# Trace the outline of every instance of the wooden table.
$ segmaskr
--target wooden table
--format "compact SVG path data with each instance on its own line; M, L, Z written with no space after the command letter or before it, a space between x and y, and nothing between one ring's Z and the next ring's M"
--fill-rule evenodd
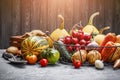
M106 65L104 69L105 70L99 70L95 69L95 67L94 66L84 65L79 69L73 69L75 68L71 65L67 65L58 63L59 64L54 65L50 65L46 67L42 68L37 62L36 65L32 65L24 64L25 65L19 64L12 64L8 61L2 58L2 53L6 50L0 50L0 80L120 80L120 69L116 70L113 70L112 65Z

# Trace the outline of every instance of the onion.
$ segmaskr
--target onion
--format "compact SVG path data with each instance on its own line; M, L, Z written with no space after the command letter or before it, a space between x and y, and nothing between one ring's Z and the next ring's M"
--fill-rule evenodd
M11 53L15 55L18 54L19 50L18 48L14 46L11 46L7 48L6 51L6 52Z
M87 50L89 51L95 49L96 51L99 46L98 43L97 43L94 41L93 41L87 45Z
M87 52L86 50L80 50L80 52L78 51L73 54L71 58L72 61L77 60L81 61L83 64L86 60ZM81 51L81 56L80 54Z

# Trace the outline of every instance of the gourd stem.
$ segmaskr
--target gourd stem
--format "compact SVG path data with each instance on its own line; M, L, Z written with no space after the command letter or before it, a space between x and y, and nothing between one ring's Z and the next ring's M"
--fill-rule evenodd
M110 29L109 25L108 27L101 28L99 31L100 35L101 33L102 35L103 31Z
M59 29L64 29L64 19L62 15L58 15L58 16L61 20L61 25L60 23Z
M90 17L88 25L93 25L93 20L95 16L99 15L99 12L95 12L97 13L92 14Z

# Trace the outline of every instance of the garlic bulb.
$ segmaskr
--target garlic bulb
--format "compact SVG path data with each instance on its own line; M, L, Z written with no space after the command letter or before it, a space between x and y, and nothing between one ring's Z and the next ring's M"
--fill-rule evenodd
M104 65L102 61L100 60L96 60L95 63L95 67L98 69L103 69L104 67Z

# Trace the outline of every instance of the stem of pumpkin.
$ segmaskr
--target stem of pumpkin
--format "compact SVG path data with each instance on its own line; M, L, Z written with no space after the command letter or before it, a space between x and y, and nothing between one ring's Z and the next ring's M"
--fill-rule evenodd
M61 20L61 25L60 23L59 29L62 29L60 30L64 29L64 17L62 15L58 15L58 16Z
M88 25L93 25L93 20L95 16L99 15L99 12L95 12L97 13L92 14L90 17Z

